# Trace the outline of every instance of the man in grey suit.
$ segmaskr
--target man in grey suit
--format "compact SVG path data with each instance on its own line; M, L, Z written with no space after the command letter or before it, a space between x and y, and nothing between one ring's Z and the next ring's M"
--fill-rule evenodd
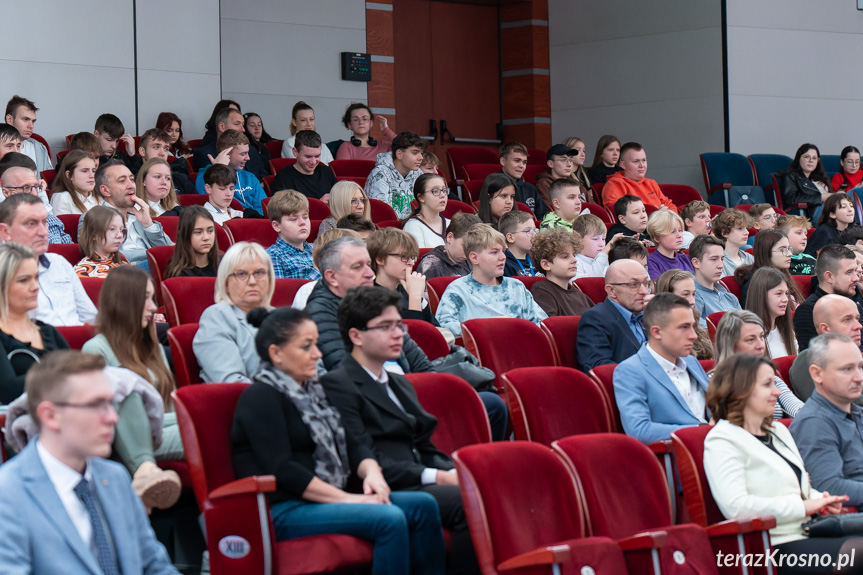
M0 563L4 574L35 574L74 573L95 575L176 574L165 549L156 539L141 502L133 490L128 473L121 465L101 458L110 455L117 415L113 405L113 389L102 371L106 363L101 356L65 350L48 354L28 372L26 379L28 411L41 432L15 458L0 467Z
M119 251L133 264L146 267L146 250L155 246L169 245L173 243L163 230L161 224L153 221L150 215L150 206L144 199L137 197L134 177L129 169L119 160L111 160L99 166L95 176L95 184L106 203L123 214L126 221L127 236Z

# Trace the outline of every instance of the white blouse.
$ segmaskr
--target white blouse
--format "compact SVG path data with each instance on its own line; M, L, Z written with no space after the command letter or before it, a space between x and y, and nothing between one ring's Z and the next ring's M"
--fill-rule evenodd
M72 199L71 193L67 191L61 191L51 195L50 204L53 209L53 214L57 216L67 214L82 214L94 207L102 203L97 197L95 191L85 198L81 198L85 209L83 212L76 207Z

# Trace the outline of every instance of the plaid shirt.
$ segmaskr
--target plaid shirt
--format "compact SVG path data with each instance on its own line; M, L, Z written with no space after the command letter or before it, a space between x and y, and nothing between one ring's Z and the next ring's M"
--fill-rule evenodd
M49 244L69 244L74 243L69 234L65 233L65 229L61 220L49 212L47 220L49 232Z
M283 279L302 279L317 280L321 278L319 271L313 267L312 252L312 244L305 241L303 250L299 250L286 242L280 236L276 242L266 250L270 256L273 263L276 278Z

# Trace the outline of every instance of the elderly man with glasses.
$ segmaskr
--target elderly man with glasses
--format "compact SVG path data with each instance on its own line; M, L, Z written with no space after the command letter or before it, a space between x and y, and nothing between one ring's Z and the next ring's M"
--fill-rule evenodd
M69 244L74 243L69 235L65 231L62 221L51 213L52 209L45 192L48 186L44 180L38 178L35 170L25 167L15 167L7 168L0 177L0 185L4 199L15 194L25 193L38 197L42 202L47 212L47 219L49 244Z

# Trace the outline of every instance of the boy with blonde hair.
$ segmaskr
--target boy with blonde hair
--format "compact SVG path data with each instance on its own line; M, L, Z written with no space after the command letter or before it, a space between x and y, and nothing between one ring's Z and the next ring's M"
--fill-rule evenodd
M624 236L620 234L615 235L610 242L606 243L607 228L600 218L591 214L584 214L576 218L573 224L573 231L579 234L583 239L584 247L581 253L577 255L578 267L576 279L583 277L604 277L609 264L608 259L608 254L612 246L617 239Z
M808 242L808 232L812 227L811 223L806 217L795 215L783 215L776 219L775 229L785 234L789 241L789 245L792 249L791 264L789 271L792 275L815 275L816 258L804 252Z
M306 241L310 234L311 229L308 198L294 190L283 190L274 195L268 205L267 210L272 227L279 234L276 242L266 250L272 260L276 278L306 279L313 280L320 279L321 275L314 265L312 254L313 246Z
M679 252L682 248L684 223L680 216L669 210L661 210L653 213L649 220L647 230L656 246L656 250L649 254L647 260L647 268L651 279L656 281L663 272L673 269L680 269L694 274L694 270L688 256Z
M464 249L473 272L450 283L442 297L436 315L440 326L448 329L457 337L462 336L461 323L469 319L498 317L502 316L523 318L538 324L548 316L536 302L521 281L503 277L506 260L506 241L503 235L488 224L476 224L470 228L464 239Z
M551 210L543 219L541 223L541 229L548 229L558 227L562 227L571 232L573 221L583 213L590 213L589 210L582 210L581 191L579 181L571 179L557 179L552 182L548 188L549 206Z
M530 251L537 229L532 215L521 211L517 210L505 213L498 222L498 229L504 236L507 244L506 257L506 266L504 272L505 277L522 276L532 276L542 275L535 262L531 260Z
M541 231L534 240L531 251L534 260L545 274L546 280L535 283L530 289L535 301L550 317L564 315L581 315L588 309L593 306L593 302L582 292L570 283L577 273L577 254L583 249L583 241L579 235L560 227Z

